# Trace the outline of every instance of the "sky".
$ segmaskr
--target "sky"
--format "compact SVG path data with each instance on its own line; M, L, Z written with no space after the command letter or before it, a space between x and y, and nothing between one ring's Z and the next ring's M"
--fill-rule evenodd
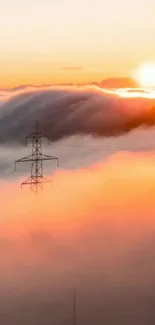
M111 77L130 76L141 63L154 61L155 53L154 37L155 33L154 15L155 9L154 0L107 0L75 0L56 1L48 0L13 0L0 0L0 38L1 42L0 61L0 199L0 325L27 325L72 324L72 289L76 286L78 295L78 323L88 325L100 324L138 325L155 324L154 301L155 292L154 263L155 249L155 202L154 198L155 184L154 126L155 122L155 91L137 90L105 90L97 86L70 87L59 85L63 83L85 83ZM43 147L43 153L51 155L59 158L59 169L53 164L44 165L44 175L52 180L52 189L46 188L37 202L30 194L29 188L25 189L22 196L20 184L30 175L30 165L18 165L14 173L14 161L31 153L31 144L24 146L24 137L32 132L37 118L41 131L51 137L57 137L58 142L51 142ZM58 87L28 86L10 90L1 88L27 84L51 84L58 83Z
M0 87L7 87L26 84L77 83L82 83L96 81L113 76L127 76L132 74L139 64L154 60L155 54L155 46L153 41L155 32L154 16L155 8L155 4L153 0L130 0L114 0L105 1L103 0L64 0L66 1L59 0L55 1L51 0L29 0L25 1L17 0L10 2L10 0L0 0L0 8L1 12L0 27L1 50L0 57L0 66L1 76Z

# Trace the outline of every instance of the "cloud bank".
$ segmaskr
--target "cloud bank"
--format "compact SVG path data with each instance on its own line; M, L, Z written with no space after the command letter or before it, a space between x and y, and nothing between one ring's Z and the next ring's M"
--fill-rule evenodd
M129 98L120 92L107 91L100 88L91 86L93 87L57 87L35 88L31 87L3 92L0 97L0 143L13 142L22 142L25 136L33 131L36 119L39 121L42 132L47 134L53 141L74 135L90 135L100 137L108 137L121 135L141 126L149 127L155 124L155 96L145 93L146 96L140 92L136 96Z
M154 324L155 320L154 307L155 284L154 273L155 263L154 259L155 251L155 202L154 198L155 188L155 178L154 159L133 154L115 155L106 162L91 167L91 171L85 169L74 172L58 172L53 177L53 186L51 190L47 187L38 201L26 191L22 197L16 184L1 186L0 193L1 198L0 257L0 315L1 325L16 325L20 324L27 325L71 324L73 320L73 287L76 286L77 292L77 319L80 324L99 325L105 324L114 325L134 324L139 325Z

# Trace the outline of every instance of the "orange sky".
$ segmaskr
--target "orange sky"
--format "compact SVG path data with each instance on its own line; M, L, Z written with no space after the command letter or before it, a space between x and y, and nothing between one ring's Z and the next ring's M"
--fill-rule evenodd
M15 0L10 3L10 0L2 1L4 2L1 8L0 33L1 44L0 63L1 78L0 87L5 87L28 83L42 84L49 83L64 83L68 82L81 83L101 80L109 76L122 76L131 75L133 71L140 64L154 59L155 55L155 46L153 42L155 31L154 19L155 5L154 0L130 0L130 7L127 0L109 0L108 2L103 0L74 0L58 1L44 0L23 1ZM79 69L69 69L74 67Z

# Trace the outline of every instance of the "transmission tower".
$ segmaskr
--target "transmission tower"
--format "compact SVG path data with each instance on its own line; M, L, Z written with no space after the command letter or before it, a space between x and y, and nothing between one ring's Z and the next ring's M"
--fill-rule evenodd
M36 123L35 130L33 133L25 138L25 142L27 145L28 140L31 140L32 146L32 154L22 158L15 161L15 171L16 169L16 165L17 163L30 162L31 164L31 176L23 182L21 183L21 187L25 186L23 185L27 185L30 187L31 191L37 194L39 190L43 190L43 187L44 183L51 183L51 180L48 179L43 176L43 162L46 161L54 160L57 162L57 166L59 166L59 159L56 157L48 155L42 154L42 141L43 137L48 139L48 137L40 132L39 129L38 120Z

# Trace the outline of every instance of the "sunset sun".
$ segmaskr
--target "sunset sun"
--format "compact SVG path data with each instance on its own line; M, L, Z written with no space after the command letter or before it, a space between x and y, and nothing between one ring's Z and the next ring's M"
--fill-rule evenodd
M155 87L155 62L150 62L152 63L147 63L139 67L136 73L136 78L140 85L147 87Z

